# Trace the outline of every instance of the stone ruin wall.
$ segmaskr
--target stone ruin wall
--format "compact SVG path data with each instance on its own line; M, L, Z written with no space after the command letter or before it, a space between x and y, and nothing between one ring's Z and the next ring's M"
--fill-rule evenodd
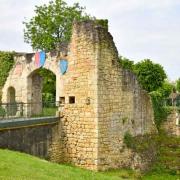
M96 34L94 31L92 23L79 24L78 23L74 25L74 29L71 40L69 57L67 58L69 63L68 72L62 77L63 85L64 89L63 90L66 101L63 111L65 116L61 119L62 131L62 144L63 148L64 162L72 163L79 166L85 167L89 169L97 169L97 164L98 156L97 158L98 140L98 132L97 95L97 45L94 41ZM75 96L75 104L69 104L69 96Z
M59 127L61 130L60 136L61 146L54 146L56 152L58 147L62 154L60 162L70 163L89 169L96 170L103 170L111 168L116 168L124 166L132 167L132 152L124 148L123 141L124 134L129 131L133 135L148 133L154 129L153 120L153 112L150 97L138 84L135 76L130 72L121 68L118 62L118 53L113 41L113 38L107 30L97 25L92 21L75 23L73 27L73 31L67 54L64 56L55 57L51 58L50 54L47 54L47 59L44 67L53 71L56 75L56 100L62 99L65 100L64 106L61 106L60 113L61 117ZM28 80L29 75L37 69L34 66L32 57L29 63L25 62L22 73L18 79L12 70L4 88L4 96L5 98L8 86L15 86L17 94L17 99L22 101L28 99L28 94L32 88ZM68 69L64 75L59 74L58 62L61 58L68 60ZM28 60L24 55L21 59Z
M168 116L166 121L163 124L163 128L168 134L169 135L178 136L179 138L180 134L180 114L179 112L175 107L169 116Z
M73 105L65 104L64 111L64 118L62 119L63 137L64 162L72 162L76 165L82 166L90 169L103 170L111 168L116 168L124 166L132 167L132 153L126 149L124 149L123 140L124 134L128 131L134 135L142 134L151 132L154 128L153 121L153 112L150 98L146 92L138 85L136 78L133 74L121 68L118 62L118 54L111 35L104 29L90 22L90 23L75 23L70 47L69 68L68 74L64 76L64 91L67 97L73 94L76 98L76 103ZM89 99L89 105L87 103Z
M108 32L101 28L99 28L98 31L99 38L98 47L98 112L98 168L101 169L116 168L124 166L127 167L131 167L133 162L132 161L132 154L128 150L124 148L123 141L124 133L129 132L133 135L148 133L152 132L153 126L153 112L150 98L146 92L142 90L138 83L134 74L128 71L121 68L118 61L118 55L117 50L114 44L112 36Z

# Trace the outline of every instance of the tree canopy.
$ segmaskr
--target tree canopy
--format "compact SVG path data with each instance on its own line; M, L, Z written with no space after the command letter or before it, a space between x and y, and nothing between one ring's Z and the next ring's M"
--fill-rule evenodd
M129 70L133 71L134 65L134 61L132 61L124 57L120 56L119 59L119 61L122 67Z
M167 77L165 72L163 68L160 64L156 64L151 61L152 60L146 59L142 61L136 64L135 64L134 68L134 72L136 73L138 80L142 86L143 88L149 92L151 92L156 90L163 85L163 83L166 78Z
M129 70L135 73L137 77L139 82L143 88L149 92L151 92L157 90L161 91L165 96L170 93L168 92L171 90L172 86L170 83L166 82L165 81L166 77L167 77L165 72L163 68L160 64L153 63L150 59L146 59L141 61L137 63L133 63L135 62L124 57L120 56L119 59L120 65L124 68Z
M71 6L68 6L66 2L62 0L53 0L55 1L50 1L48 5L45 4L40 6L35 6L35 16L30 19L29 21L23 22L25 26L24 31L24 36L25 42L30 43L34 50L43 50L47 51L58 48L62 42L67 42L70 40L72 28L72 24L74 20L80 20L89 19L90 17L84 12L85 8L82 7L77 3Z
M161 87L156 90L161 94L161 96L164 98L168 98L173 91L174 88L175 90L175 86L171 83L166 80L166 82L165 80Z

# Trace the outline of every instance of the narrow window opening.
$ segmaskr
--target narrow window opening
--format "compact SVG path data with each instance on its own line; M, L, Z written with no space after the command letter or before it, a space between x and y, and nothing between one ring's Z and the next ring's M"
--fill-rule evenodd
M113 58L112 63L112 65L115 65L115 60Z
M70 96L69 99L69 104L74 104L75 102L75 96Z

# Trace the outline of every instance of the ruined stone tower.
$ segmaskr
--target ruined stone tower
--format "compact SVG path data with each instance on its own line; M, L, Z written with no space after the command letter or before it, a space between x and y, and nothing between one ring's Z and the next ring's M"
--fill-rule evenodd
M69 45L66 53L61 53L61 57L53 56L48 53L44 67L53 71L56 75L56 100L64 101L64 105L61 109L61 118L59 123L61 148L58 149L61 154L61 162L66 162L90 169L97 170L104 170L110 168L117 168L123 166L130 166L132 158L131 152L124 150L123 139L125 133L129 131L132 135L136 135L150 133L154 127L153 122L153 112L150 97L139 85L134 74L121 68L118 59L118 53L110 33L104 28L98 25L94 21L74 22L71 41ZM7 93L8 88L13 86L19 93L15 100L24 101L28 99L27 87L31 89L32 83L29 87L28 82L29 74L32 74L37 68L34 67L34 55L29 62L24 54L18 58L18 63L22 64L23 70L14 84L13 77L15 77L15 68L12 70L3 90L3 100L6 101ZM59 71L58 61L65 58L68 62L68 68L66 73L62 75ZM22 77L23 81L20 80Z
M70 45L69 64L69 69L67 74L62 77L63 84L66 101L64 108L64 116L62 120L62 140L64 159L65 162L72 162L77 165L84 166L91 169L99 169L116 168L128 163L129 154L127 152L123 152L123 140L124 134L128 131L134 135L142 134L150 132L153 125L153 113L150 98L146 92L140 88L135 76L130 72L122 69L119 64L118 59L118 53L113 41L113 38L107 30L90 21L91 22L75 23L73 29L72 40ZM75 96L75 104L70 104L69 101L70 96Z

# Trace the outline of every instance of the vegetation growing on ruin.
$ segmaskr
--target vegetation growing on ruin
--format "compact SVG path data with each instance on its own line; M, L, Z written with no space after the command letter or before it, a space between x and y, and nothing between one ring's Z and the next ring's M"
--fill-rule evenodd
M2 92L1 92L7 78L9 74L9 72L13 66L14 65L14 61L13 57L14 53L12 52L4 52L0 51L0 100L1 102L1 97L2 93L1 95Z
M134 65L134 61L128 59L124 57L120 56L119 58L119 62L121 66L125 69L127 69L133 72L135 71L133 71Z
M156 179L158 174L160 180L161 178L160 174L166 174L168 178L165 179L171 179L178 177L180 174L179 170L180 164L179 158L180 154L180 138L172 136L169 136L164 132L162 130L160 134L143 135L145 136L140 135L135 137L133 137L128 131L124 136L124 142L126 145L126 147L131 149L136 152L141 156L145 155L144 156L149 159L152 158L154 152L156 152L156 157L155 161L153 165L148 172L147 171L145 177L152 177L149 179Z
M161 129L161 124L165 121L166 121L168 116L171 112L172 108L165 106L164 105L164 99L160 93L156 91L150 93L152 101L153 108L154 112L154 118L156 126L159 132Z
M172 108L165 105L165 101L169 96L173 90L173 89L177 88L178 91L178 80L176 87L171 83L166 80L167 75L166 74L163 68L160 64L153 63L151 60L147 59L141 61L137 63L126 58L120 56L119 60L120 64L122 67L131 71L137 76L137 79L141 86L150 94L154 111L155 123L158 130L160 131L161 124L165 121L166 121L167 117L170 113Z
M136 137L132 136L129 132L126 132L124 136L124 140L123 141L126 145L129 148L138 153L146 153L148 151L153 151L153 149L156 149L158 143L157 138L158 136L155 134L150 134L152 135L148 134L143 136L142 135L134 136Z
M106 19L96 19L95 22L96 24L101 26L107 30L108 30L108 20Z

